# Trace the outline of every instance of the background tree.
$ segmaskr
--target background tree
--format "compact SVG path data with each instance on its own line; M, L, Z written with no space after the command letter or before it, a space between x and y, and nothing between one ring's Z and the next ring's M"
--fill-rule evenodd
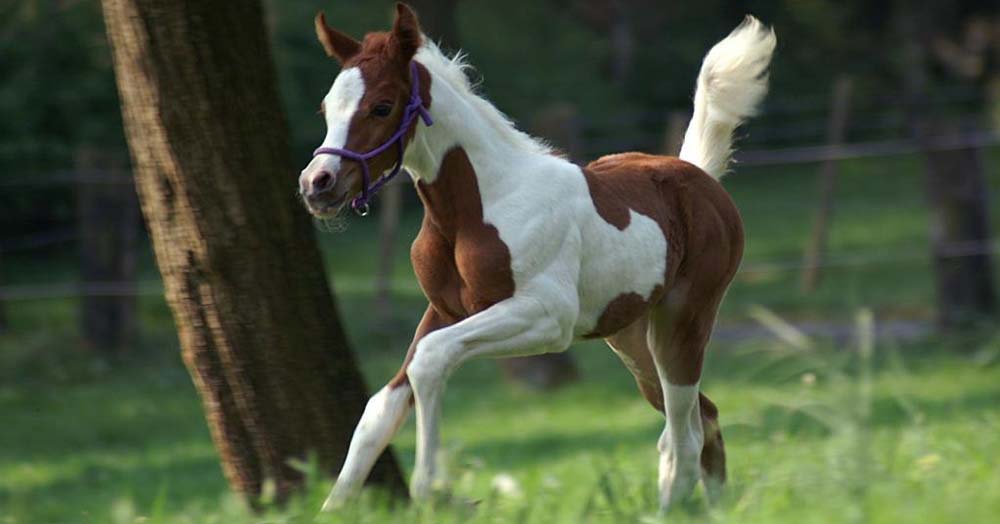
M288 461L314 453L325 472L338 470L367 396L364 385L342 331L307 217L293 196L294 178L285 119L281 110L261 5L257 1L191 0L103 0L103 9L142 210L145 215L169 304L178 329L184 360L201 395L208 423L226 475L235 490L255 499L267 479L273 480L280 501L302 482L302 476ZM381 457L371 479L399 492L403 486L399 469L390 452Z
M989 80L989 70L981 63L977 68L974 53L957 44L954 40L976 40L980 20L990 20L997 15L997 7L991 3L966 0L916 9L904 3L897 6L894 23L901 49L899 67L908 113L908 123L914 140L925 152L928 201L931 213L930 236L938 304L937 313L939 324L946 329L953 329L990 319L996 314L998 305L993 270L989 216L989 193L980 152L974 142L984 122L981 115L988 115L988 90L979 91L971 104L975 109L975 118L939 109L930 103L931 92L941 85L959 86L977 92L978 84ZM989 49L988 33L982 48Z

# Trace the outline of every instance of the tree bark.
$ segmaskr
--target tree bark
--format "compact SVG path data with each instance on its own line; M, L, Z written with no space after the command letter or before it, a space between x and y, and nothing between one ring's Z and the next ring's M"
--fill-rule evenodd
M261 5L258 1L186 0L102 0L140 201L179 335L183 357L199 393L224 472L234 489L256 502L266 480L273 483L279 503L302 483L302 474L288 463L313 453L323 471L333 473L343 464L351 434L366 402L366 389L342 330L308 218L293 195L295 186L287 125L281 109ZM397 493L405 491L400 471L390 451L380 458L370 478Z

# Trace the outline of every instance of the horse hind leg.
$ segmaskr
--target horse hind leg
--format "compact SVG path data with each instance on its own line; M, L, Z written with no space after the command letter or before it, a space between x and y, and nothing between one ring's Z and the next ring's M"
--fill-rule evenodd
M652 356L647 344L648 316L644 315L640 318L619 332L604 339L608 345L622 361L634 377L638 388L644 397L657 411L664 412L663 396L659 379Z
M717 413L713 404L697 392L697 386L678 389L662 380L649 344L648 336L650 321L648 314L621 331L607 338L606 342L615 352L633 375L640 391L651 405L666 416L665 422L666 426L657 444L661 457L659 480L662 500L661 504L664 508L677 499L687 496L696 485L699 477L706 478L706 488L709 480L717 469L718 460L714 445L715 440L707 435L717 435L716 422L706 422L706 412ZM706 432L705 445L701 448L702 460L702 470L699 476L697 453L702 438L698 431ZM680 446L673 442L673 436L688 435L689 445ZM700 420L692 418L695 403L700 407ZM674 451L683 448L688 451L681 457ZM669 416L664 405L672 408Z
M718 409L710 399L699 391L698 386L672 386L666 377L671 376L676 380L683 381L682 373L677 372L678 367L696 370L700 378L701 356L686 361L668 351L651 351L650 342L657 343L655 336L650 338L650 315L645 315L631 325L606 339L607 344L612 348L633 375L641 393L654 408L667 415L665 404L673 405L674 417L666 419L666 426L658 442L658 448L661 454L660 485L663 506L667 506L674 501L690 494L700 477L704 483L707 497L711 503L719 499L726 479L726 468L724 446L718 419ZM680 462L674 450L681 447L672 442L672 435L686 435L690 442L685 448L689 450ZM671 373L659 372L655 355L659 355L659 360L668 362L676 370ZM653 335L666 335L662 328ZM705 350L703 345L695 353ZM656 318L661 325L664 319ZM697 452L700 443L700 458Z
M704 353L714 324L719 299L698 303L686 302L677 307L669 307L669 301L651 309L647 338L660 380L666 421L658 446L661 455L659 479L662 511L689 497L700 480L705 479L709 500L715 500L718 496L725 473L724 455L716 408L699 390Z

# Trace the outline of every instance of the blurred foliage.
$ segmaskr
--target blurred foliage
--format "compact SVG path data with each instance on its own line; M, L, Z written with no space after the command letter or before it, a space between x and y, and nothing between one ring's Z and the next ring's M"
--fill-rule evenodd
M484 94L526 128L539 111L556 102L569 102L579 109L590 156L629 148L650 149L659 146L669 110L688 110L699 63L709 46L737 25L746 13L753 13L778 30L779 44L766 111L750 130L752 147L816 143L824 133L830 86L836 76L847 73L855 76L855 111L866 116L851 122L850 139L894 137L905 118L900 107L899 37L894 17L915 5L887 0L713 0L675 5L656 0L515 0L508 2L458 0L454 14L461 44L473 63ZM72 225L74 205L70 183L47 180L52 174L72 170L74 155L82 147L93 147L116 158L126 155L114 79L98 0L16 0L0 3L0 194L0 241ZM305 161L325 132L316 106L339 70L315 42L311 18L322 8L332 25L359 38L366 32L390 27L393 0L347 1L265 0L282 92L290 124L294 157ZM996 12L995 1L965 0L958 2L937 1L922 7L923 19L940 23L934 30L956 35L971 12ZM965 97L966 103L954 111L978 111L980 96ZM615 39L615 28L626 28L626 45ZM942 89L956 83L938 70ZM627 65L621 73L613 72L622 62ZM296 166L289 166L289 181Z

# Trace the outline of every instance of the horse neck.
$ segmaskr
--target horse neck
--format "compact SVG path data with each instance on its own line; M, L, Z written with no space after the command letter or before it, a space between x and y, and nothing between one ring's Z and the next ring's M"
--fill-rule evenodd
M439 178L442 169L448 169L451 164L442 162L448 153L457 148L463 149L474 165L474 173L480 186L500 182L502 178L507 182L513 182L512 178L518 176L516 172L502 167L510 165L511 160L528 154L497 138L497 131L487 116L482 113L466 95L432 72L431 91L432 101L430 112L435 124L431 126L420 126L404 157L404 165L417 183L432 184Z

